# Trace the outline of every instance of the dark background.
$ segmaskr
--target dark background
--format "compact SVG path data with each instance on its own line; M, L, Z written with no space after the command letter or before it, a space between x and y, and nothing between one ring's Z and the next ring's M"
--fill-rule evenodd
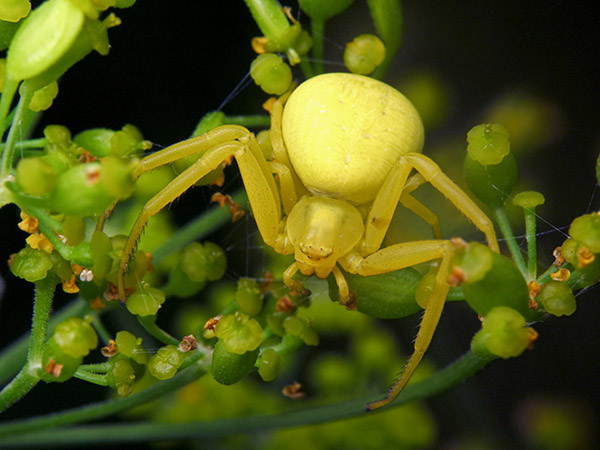
M520 174L546 195L547 202L540 214L557 227L567 227L573 218L596 208L594 168L600 141L600 109L599 78L596 67L600 45L599 18L591 2L485 1L468 0L460 2L404 1L405 29L402 46L387 79L391 82L414 68L433 70L453 89L448 121L427 139L426 150L450 132L465 132L481 119L482 111L499 95L511 89L525 89L555 104L562 113L564 132L560 139L521 160ZM147 139L164 146L187 137L203 113L217 108L244 77L254 56L248 41L259 33L243 1L140 1L132 8L117 12L124 24L109 31L112 47L108 57L93 54L70 70L61 81L59 95L39 126L52 123L67 125L74 133L90 127L120 128L127 122L139 127ZM468 382L468 392L462 387L430 402L440 426L441 442L450 442L459 437L489 433L515 445L514 410L522 399L539 395L574 398L599 412L600 338L598 289L592 289L578 297L578 310L572 317L549 320L535 327L541 334L535 349L516 359L496 362ZM4 345L28 328L31 311L31 286L8 275L5 265L0 269L8 287L0 306L0 344ZM429 353L439 366L448 363L467 348L473 325L461 305L449 304ZM342 46L357 34L374 31L364 1L358 0L342 19L334 19L325 32L331 52L326 57L339 65ZM11 206L0 211L3 256L22 249L24 234L16 231L17 210ZM260 113L261 94L253 84L224 107L225 112L233 114ZM564 239L557 233L550 233L539 239L547 254ZM185 221L195 213L193 200L180 200L177 207ZM308 27L307 17L300 15L300 20ZM327 70L344 70L337 64ZM26 406L16 411L26 415Z

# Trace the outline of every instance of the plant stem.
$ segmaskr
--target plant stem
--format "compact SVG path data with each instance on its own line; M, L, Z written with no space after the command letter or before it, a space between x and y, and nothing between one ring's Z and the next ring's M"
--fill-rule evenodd
M271 119L269 115L263 114L259 114L255 115L248 115L226 116L226 123L231 124L238 125L250 128L255 127L270 127Z
M25 91L21 96L17 105L15 113L7 138L5 147L2 156L0 171L0 179L4 179L10 172L14 158L15 148L15 143L18 127L17 125L20 121L26 105L30 99L30 94L29 96L26 88Z
M104 344L107 345L110 339L111 339L111 335L106 328L102 322L99 313L95 312L95 313L91 314L92 318L92 324L97 333Z
M536 216L533 208L528 207L524 207L525 230L526 234L528 257L528 266L529 280L534 280L537 275L537 256L536 233Z
M77 408L44 416L31 418L19 421L8 422L0 425L0 436L13 435L49 427L57 427L101 418L142 405L184 386L196 380L207 372L207 365L200 360L206 355L199 352L195 356L196 362L189 367L179 372L172 378L155 384L140 392L127 397L116 398ZM0 437L0 448L3 444Z
M47 143L48 142L46 138L40 138L36 139L26 140L19 142L19 148L22 149L39 149L44 147ZM5 148L5 144L0 144L0 149L4 149Z
M314 73L318 75L323 73L324 71L323 59L324 55L324 43L325 23L322 19L318 18L311 18L311 32L313 40L312 51L314 62Z
M528 279L528 270L520 248L515 237L507 215L504 206L494 207L493 211L495 218L501 232L504 237L512 257L515 264L522 274L525 279Z
M0 372L0 384L5 383L11 377L15 375L26 362L27 358L27 351L30 339L30 334L24 334L18 339L0 353L0 366L2 369ZM65 319L73 316L82 317L90 311L89 303L80 298L74 301L62 309L50 319L48 326L48 332L52 333L56 325Z
M162 343L168 345L178 345L180 341L165 331L156 324L156 316L138 316L138 321L146 331L152 336Z
M215 206L204 213L196 219L180 229L175 233L161 246L153 252L153 260L154 264L159 265L162 260L171 254L184 248L187 244L200 239L208 235L232 219L230 213L225 209L221 209ZM236 203L243 205L247 204L247 196L245 190L241 189L232 195L232 199Z
M108 386L108 383L106 379L106 375L92 372L80 368L75 372L74 377L97 385L104 386Z
M33 315L27 362L23 368L17 375L0 393L0 412L4 411L19 400L25 395L39 382L42 369L42 362L43 350L47 335L47 329L49 316L52 304L56 281L55 277L52 275L35 283L35 294Z
M96 364L84 364L79 367L79 369L84 370L88 372L99 373L106 373L110 368L110 367L109 363L98 363Z
M4 435L9 432L14 435L0 438L0 445L26 445L43 441L45 446L57 446L76 445L80 447L84 444L91 443L139 442L175 440L227 436L244 433L263 432L267 430L327 422L365 414L365 403L374 400L373 394L353 400L328 406L311 407L289 413L219 420L191 422L176 424L142 423L81 426L55 430L37 431L41 426L57 425L50 423L40 423L40 419L21 422L10 425L0 426L0 434ZM390 406L367 413L372 414L413 401L420 400L439 394L478 372L492 360L469 352L427 380L406 387ZM30 428L36 431L22 433Z
M2 138L6 129L5 120L8 114L12 104L13 99L19 85L19 81L9 78L6 79L2 94L0 97L0 141L2 141ZM6 175L3 171L2 173L2 178Z

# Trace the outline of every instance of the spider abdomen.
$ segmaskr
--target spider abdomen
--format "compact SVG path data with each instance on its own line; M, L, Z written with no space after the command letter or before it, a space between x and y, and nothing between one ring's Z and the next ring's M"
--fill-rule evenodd
M283 136L291 163L303 183L312 192L342 198L357 204L364 204L373 200L388 172L401 155L411 152L420 152L423 145L423 127L420 117L410 101L399 92L386 84L365 76L339 73L331 73L315 77L301 84L291 95L285 106L282 125Z

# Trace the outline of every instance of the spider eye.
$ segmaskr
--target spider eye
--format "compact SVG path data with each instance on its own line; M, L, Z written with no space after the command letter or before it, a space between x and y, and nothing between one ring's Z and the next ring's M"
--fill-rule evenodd
M333 248L329 247L317 246L313 246L312 244L308 244L304 242L300 242L299 245L300 250L306 255L309 259L317 261L321 259L329 257L333 252Z

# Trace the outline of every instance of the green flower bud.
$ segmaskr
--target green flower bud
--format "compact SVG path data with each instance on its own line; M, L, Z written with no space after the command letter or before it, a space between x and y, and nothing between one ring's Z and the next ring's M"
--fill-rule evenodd
M308 16L314 19L325 21L335 16L340 14L348 8L355 0L331 0L327 1L319 0L299 0L299 6Z
M128 331L119 331L116 335L115 342L120 353L132 359L139 364L145 364L149 361L147 355L142 345L142 338L138 338Z
M49 108L52 104L58 93L58 85L55 80L47 85L35 91L28 106L30 110L38 112L45 110Z
M174 296L182 298L189 298L201 291L207 284L206 278L202 281L197 281L191 280L183 269L181 260L180 259L176 266L170 270L168 282L164 290L168 296Z
M470 243L466 249L458 254L454 262L454 265L460 267L465 283L474 283L483 279L493 267L494 261L493 252L486 245L475 242L474 243Z
M283 326L285 331L288 335L296 337L302 340L306 345L317 346L319 343L319 339L318 335L315 330L310 327L307 322L302 319L295 316L288 316L283 322Z
M369 75L382 63L385 58L385 45L377 36L369 34L358 35L351 43L346 44L344 55L344 62L349 71L356 74Z
M560 281L552 280L544 284L537 298L537 300L542 304L545 311L555 316L560 316L564 315L568 316L574 313L576 309L576 300L571 288L565 283Z
M501 124L481 124L474 127L467 133L468 151L470 157L484 166L499 164L510 151L509 133Z
M590 213L576 218L572 223L569 230L569 235L581 244L588 248L593 253L600 253L600 213Z
M347 273L344 274L350 290L355 293L357 310L371 317L386 319L405 317L413 314L421 309L415 301L415 291L422 277L414 268L407 268L385 274L366 277ZM330 276L327 280L329 285L329 296L335 302L338 298L338 289L334 277Z
M83 357L89 354L90 350L96 348L98 344L98 337L90 322L78 317L70 317L57 325L53 335L54 339L63 352L73 357Z
M44 251L36 249L27 246L15 255L10 267L13 274L30 282L34 282L46 278L48 272L52 267L52 260L49 254Z
M215 281L221 279L226 272L227 262L224 250L219 246L212 242L208 241L203 243L204 249L206 253L207 260L206 265L206 279L209 281Z
M127 123L121 130L117 131L104 128L99 128L86 130L76 135L73 141L87 150L93 155L99 157L105 157L110 154L121 157L128 156L138 153L139 151L149 149L152 145L149 141L145 141L137 128Z
M7 72L12 79L19 80L28 79L40 74L48 69L60 59L74 43L83 26L84 20L84 13L69 0L48 0L35 9L17 31L11 43L7 57Z
M467 153L464 163L464 177L469 190L481 201L491 206L498 206L502 205L511 192L517 180L517 166L516 161L513 155L509 152L502 160L499 164L491 165L484 165L476 161Z
M71 134L68 128L60 125L49 125L44 128L43 133L48 142L54 144L71 145Z
M48 383L55 382L64 382L72 377L81 364L83 356L74 357L64 352L56 341L54 335L49 338L44 347L42 359L42 370L41 379Z
M273 348L269 348L264 350L260 354L258 372L263 381L269 382L276 378L279 372L280 364L280 358L277 352Z
M213 111L205 114L199 122L196 127L193 133L193 137L202 135L215 128L222 125L226 123L226 115L221 111Z
M514 205L519 206L523 208L527 208L531 209L544 204L545 200L544 195L536 191L524 191L515 195L512 201Z
M34 157L30 158L24 158L20 160L17 166L17 181L26 194L34 196L41 196L50 193L53 189L56 183L57 174L44 158L40 157Z
M514 309L531 321L539 317L539 314L529 308L529 291L525 280L520 272L509 259L497 253L491 252L492 264L487 271L480 271L477 265L477 261L482 261L482 266L490 265L487 252L481 250L482 244L469 244L465 253L458 253L454 262L455 271L463 276L461 287L467 302L478 314L484 316L492 309L498 306L506 306ZM468 277L475 276L474 280Z
M133 181L130 167L117 158L107 157L102 163L94 162L75 166L60 175L57 180L55 188L50 197L49 201L50 207L56 211L75 216L85 217L100 214L116 201L129 195L133 186Z
M131 313L142 317L156 315L162 304L165 300L165 294L157 288L148 287L148 288L136 291L128 296L126 304L127 308Z
M254 351L261 344L263 331L261 326L255 319L251 319L249 316L238 311L234 314L225 315L219 321L214 330L216 337L222 341L226 351L230 353L243 354L250 351Z
M528 329L525 325L525 318L511 307L499 306L490 310L485 316L482 326L481 332L484 339L490 352L505 359L518 356L529 346L530 340L530 333Z
M292 73L290 68L280 57L273 53L266 53L259 56L252 62L250 72L251 76L256 84L266 93L276 95L280 95L290 88L292 80Z
M213 378L219 383L225 385L231 385L239 381L247 376L253 368L259 352L258 348L252 351L248 351L241 354L227 351L227 349L224 341L218 341L214 349L211 369Z
M134 369L130 361L126 358L119 358L118 356L111 358L110 362L113 366L112 369L107 372L107 379L109 386L117 390L118 395L122 397L127 397L133 392L133 385L136 377Z
M160 380L165 380L171 378L176 374L178 369L182 364L184 360L184 356L175 345L168 345L167 346L160 348L156 354L151 357L148 363L148 368L151 374L156 378Z
M251 316L255 316L262 310L263 304L263 295L256 280L249 278L240 278L237 285L237 290L235 296L236 301L243 312Z
M31 4L29 0L3 0L0 4L0 20L10 22L17 22L28 15L31 9Z
M192 242L185 247L181 256L181 269L190 280L197 282L204 282L207 277L208 263L207 252L202 244L198 242Z

